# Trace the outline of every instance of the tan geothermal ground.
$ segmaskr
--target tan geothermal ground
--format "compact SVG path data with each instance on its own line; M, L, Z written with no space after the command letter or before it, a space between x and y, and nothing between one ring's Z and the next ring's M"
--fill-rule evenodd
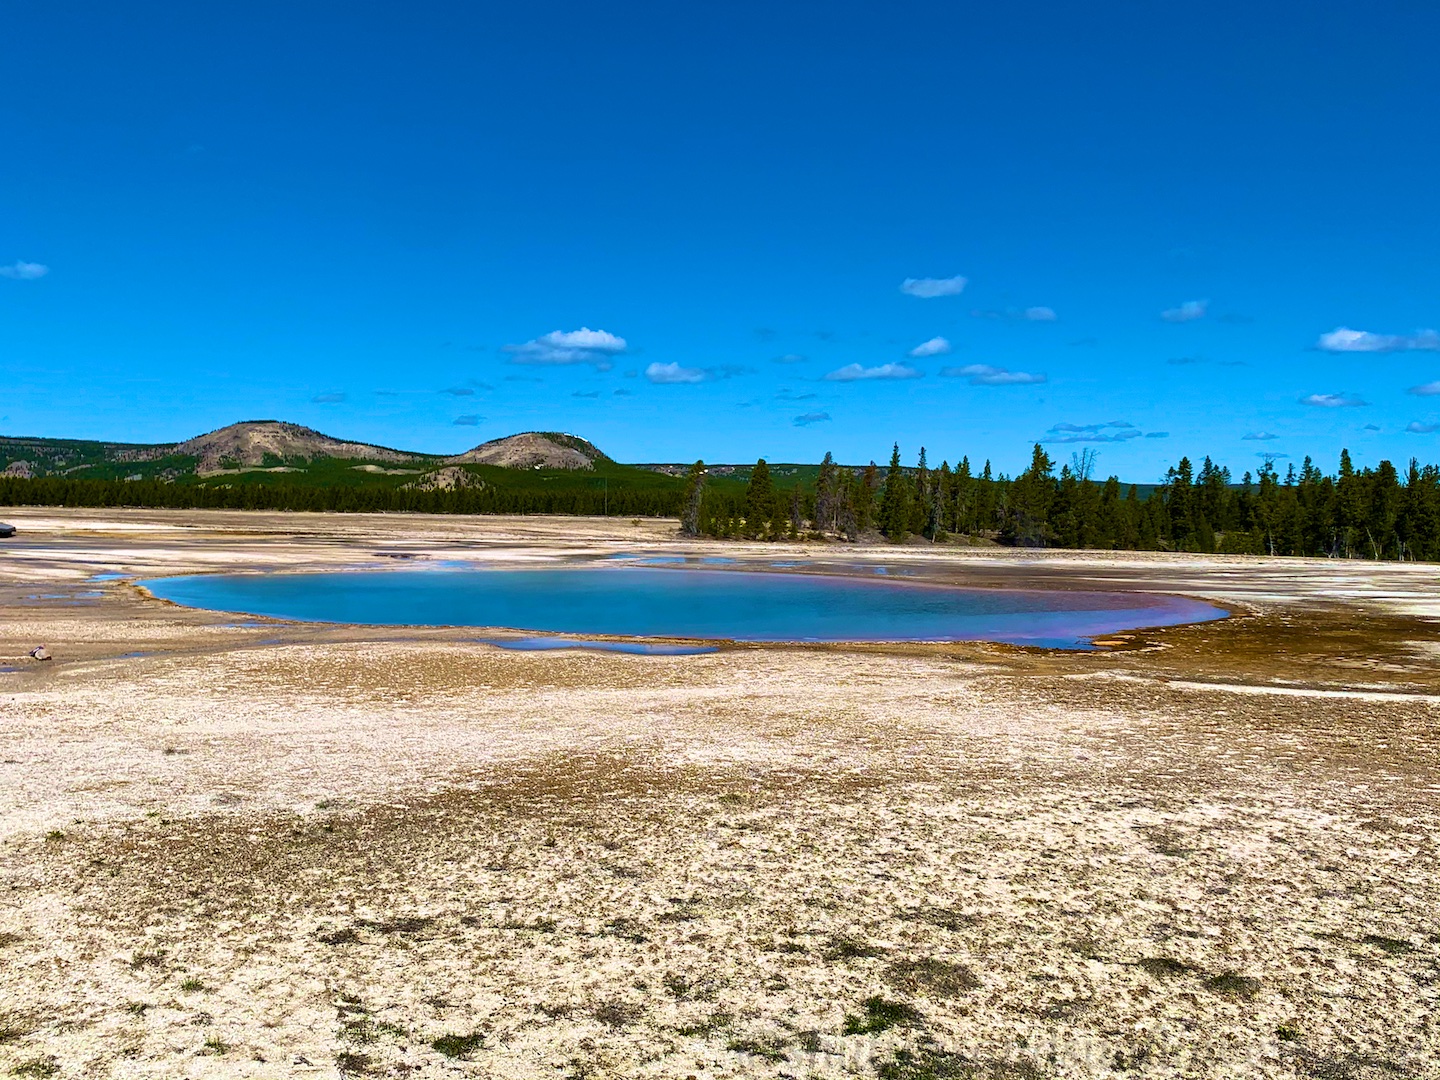
M1434 566L1213 557L679 542L668 522L20 509L0 513L21 531L0 544L0 669L0 755L0 1075L76 1077L969 1077L1440 1077L1440 574ZM951 583L1169 591L1210 598L1238 613L1224 622L1134 634L1102 652L1043 652L991 645L737 647L698 657L507 651L474 642L476 631L303 625L176 608L101 573L143 576L213 570L393 566L400 556L542 562L627 552L893 568ZM53 661L23 657L43 642Z

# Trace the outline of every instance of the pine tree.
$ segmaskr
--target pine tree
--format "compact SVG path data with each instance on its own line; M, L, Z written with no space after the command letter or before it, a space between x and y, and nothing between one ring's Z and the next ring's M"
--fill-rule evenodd
M842 499L840 476L832 455L828 450L820 466L817 482L815 518L813 523L816 530L823 533L837 531L839 527L838 521Z
M948 534L951 529L951 509L954 499L953 492L955 481L947 460L943 460L940 469L931 504L928 525L930 539L943 540L948 538Z
M761 457L752 470L745 495L744 518L745 522L744 533L747 538L757 538L763 535L774 513L775 494L767 462Z
M1031 465L1011 486L1005 532L1012 541L1022 546L1044 547L1050 536L1049 513L1056 494L1056 487L1053 475L1053 461L1040 444L1033 445Z
M687 477L687 485L682 503L681 534L687 537L694 537L700 535L702 531L701 518L706 472L703 460L697 460L691 468Z
M871 460L856 483L851 487L852 501L852 509L857 535L870 529L875 524L875 512L876 496L881 484L878 467L873 459Z
M920 452L907 523L908 532L923 535L928 539L933 538L929 528L931 493L931 475L928 467L926 451L922 445Z
M897 443L893 447L891 461L887 472L879 510L878 527L892 543L902 543L909 533L910 502Z

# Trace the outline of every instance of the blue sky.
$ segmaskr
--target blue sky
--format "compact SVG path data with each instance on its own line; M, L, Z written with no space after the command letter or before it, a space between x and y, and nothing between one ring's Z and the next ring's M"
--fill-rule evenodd
M82 2L12 6L0 50L10 90L0 100L0 433L174 441L242 418L289 418L337 435L432 451L454 451L512 431L550 427L586 435L620 460L866 460L927 446L932 463L966 454L1014 471L1040 438L1061 461L1087 445L1100 451L1099 471L1148 482L1181 456L1210 454L1241 473L1266 453L1332 460L1347 445L1358 461L1440 459L1440 108L1440 8L1428 2L1273 4L610 4L274 3L178 5L141 2L120 7Z

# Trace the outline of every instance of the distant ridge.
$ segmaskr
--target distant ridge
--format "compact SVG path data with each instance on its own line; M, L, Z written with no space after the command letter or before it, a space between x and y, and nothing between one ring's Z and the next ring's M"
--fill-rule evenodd
M196 456L198 472L214 471L225 466L261 466L267 458L294 459L334 458L397 462L417 461L419 455L364 443L339 440L298 424L272 420L260 420L236 423L179 443L174 448L174 453Z
M256 473L291 474L291 480L305 482L298 474L329 477L324 483L337 483L335 469L348 467L383 484L381 477L442 471L434 480L415 484L416 489L474 486L459 476L470 465L519 470L586 471L617 464L591 442L573 434L549 431L524 432L489 441L457 455L412 452L328 435L304 425L271 419L241 421L179 442L140 444L42 437L0 436L0 478L24 479L63 476L92 479L155 479L167 482ZM347 482L360 482L352 475Z
M448 464L479 464L515 469L537 469L589 470L598 462L609 462L609 457L587 440L570 434L553 432L526 432L486 442L462 454L446 459Z

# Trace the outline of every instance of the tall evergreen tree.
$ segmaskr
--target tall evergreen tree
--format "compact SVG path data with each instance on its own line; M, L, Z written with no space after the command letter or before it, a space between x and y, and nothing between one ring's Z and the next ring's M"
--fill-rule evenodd
M691 468L687 477L687 484L682 503L681 524L681 534L688 537L699 536L702 532L702 509L706 472L703 460L697 460Z
M827 451L820 467L817 479L815 516L813 524L816 530L823 533L839 531L839 519L843 498L841 478L832 454Z
M746 491L744 509L745 535L750 538L757 538L764 535L775 512L775 492L767 462L761 457L752 470Z
M893 447L891 460L886 476L879 511L877 525L891 543L902 543L909 534L910 501L897 444Z
M1019 546L1044 547L1050 536L1049 512L1056 493L1053 472L1054 463L1040 443L1033 445L1031 464L1011 485L1005 533Z

